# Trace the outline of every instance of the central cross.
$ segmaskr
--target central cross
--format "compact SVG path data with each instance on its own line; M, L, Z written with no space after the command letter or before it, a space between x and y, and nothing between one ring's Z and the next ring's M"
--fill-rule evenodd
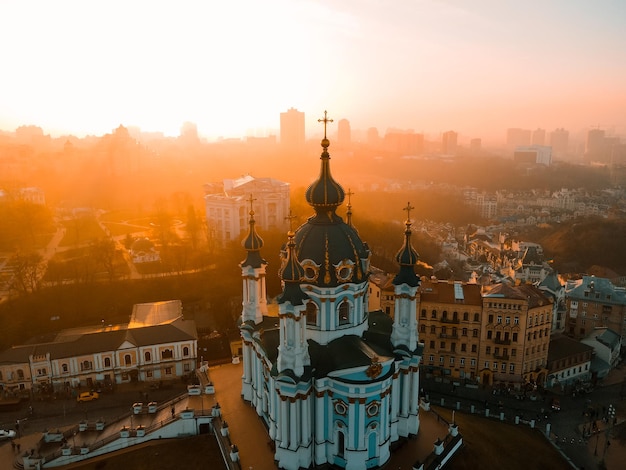
M250 204L250 212L253 213L253 202L256 201L256 198L253 198L253 196L251 193L249 197L247 200Z
M410 222L410 211L416 208L412 206L411 207L410 202L408 202L406 207L403 210L407 211L407 221Z
M332 122L333 122L333 119L329 119L327 116L327 112L325 109L324 114L324 118L322 119L318 119L318 122L323 122L324 124L324 139L328 138L327 137L326 133L327 129L327 123Z

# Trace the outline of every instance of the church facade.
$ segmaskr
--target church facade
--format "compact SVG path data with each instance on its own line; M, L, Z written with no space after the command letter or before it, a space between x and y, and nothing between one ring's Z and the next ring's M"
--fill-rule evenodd
M418 338L416 299L420 278L413 272L419 256L411 244L410 204L407 208L407 219L403 245L395 257L401 267L393 281L395 298L394 318L381 311L368 311L368 285L371 251L352 225L349 203L346 222L335 212L345 199L345 191L331 176L330 167L329 142L325 135L322 141L320 177L307 188L305 197L316 213L294 232L289 231L288 240L280 254L283 291L278 298L279 316L268 316L265 277L267 263L261 256L263 241L255 229L254 210L250 209L249 230L243 244L248 256L241 264L243 283L243 304L240 327L243 344L242 397L253 405L266 425L275 449L275 459L280 469L295 470L329 464L348 469L376 468L385 464L390 457L392 443L419 432L419 369L423 348ZM324 116L323 123L333 122Z

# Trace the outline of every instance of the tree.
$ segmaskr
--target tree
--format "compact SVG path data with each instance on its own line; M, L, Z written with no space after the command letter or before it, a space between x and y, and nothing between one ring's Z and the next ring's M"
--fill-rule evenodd
M193 249L197 249L198 242L201 231L201 225L196 213L195 209L193 205L189 205L187 211L187 215L186 230Z
M96 264L107 272L109 281L114 281L116 272L115 267L116 252L114 240L103 238L92 243L89 250L90 256L95 260Z
M13 258L11 262L13 269L13 279L12 288L21 294L33 293L39 289L41 280L45 271L45 265L42 263L43 259L40 254L33 252L26 254L18 252Z

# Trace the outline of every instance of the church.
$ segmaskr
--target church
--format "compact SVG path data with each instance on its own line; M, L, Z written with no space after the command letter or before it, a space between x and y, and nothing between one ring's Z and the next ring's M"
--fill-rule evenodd
M403 244L395 257L400 267L393 281L395 298L395 314L393 319L382 311L369 311L368 300L371 251L351 222L351 207L348 202L346 222L336 212L345 200L344 188L331 176L326 127L329 122L325 111L321 159L320 175L306 190L305 199L315 212L303 225L287 234L288 241L280 252L282 291L278 298L278 317L268 315L265 279L267 262L262 256L263 241L255 228L254 212L251 206L248 233L242 243L247 253L246 259L240 264L243 281L243 305L240 324L243 347L242 397L252 405L265 424L275 448L275 461L280 469L295 470L329 464L349 470L381 467L389 460L392 444L400 439L415 435L419 432L419 366L423 351L418 335L416 306L419 278L414 271L419 256L411 244L410 204L408 205Z

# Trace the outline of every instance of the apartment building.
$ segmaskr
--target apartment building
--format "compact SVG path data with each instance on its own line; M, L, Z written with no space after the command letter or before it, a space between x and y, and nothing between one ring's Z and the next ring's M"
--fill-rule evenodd
M545 384L547 377L547 362L552 320L552 302L537 287L527 284L515 286L502 283L487 287L483 293L483 319L481 331L479 354L479 373L481 383L488 385L497 385L518 388Z
M570 336L576 339L584 338L597 328L606 327L618 333L624 341L626 334L626 288L615 286L609 279L592 276L585 276L581 279L568 281L565 287L565 299L566 317L565 332Z
M457 379L465 379L473 381L478 380L479 353L482 310L481 286L477 284L470 284L457 281L441 281L434 279L423 279L418 294L418 323L420 341L425 345L423 359L424 369L427 373Z

